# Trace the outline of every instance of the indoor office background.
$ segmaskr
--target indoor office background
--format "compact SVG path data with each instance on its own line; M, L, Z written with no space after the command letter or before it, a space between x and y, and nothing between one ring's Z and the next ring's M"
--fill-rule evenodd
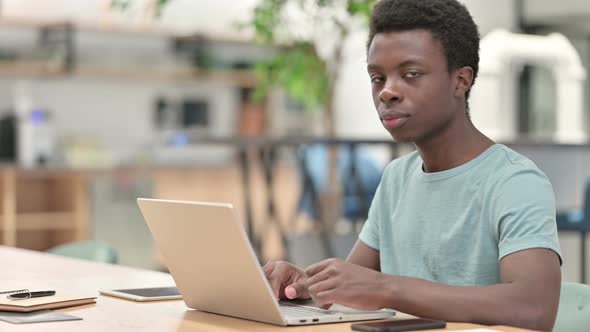
M261 102L251 99L259 83L254 66L290 49L285 45L261 45L253 41L251 30L237 26L252 19L257 0L171 0L164 2L153 0L51 0L5 0L0 3L0 152L2 158L0 244L77 255L106 248L117 264L165 270L134 200L139 197L232 202L249 233L261 260L284 257L303 265L334 255L344 257L355 240L382 168L390 159L412 150L411 146L395 145L381 126L373 109L365 66L366 26L357 21L344 43L339 79L335 84L333 137L323 124L322 110L310 111L277 86ZM550 178L556 194L565 280L581 282L589 260L585 254L585 231L590 229L590 216L583 216L587 208L586 183L590 179L589 114L590 89L586 79L580 83L579 114L569 110L576 120L560 117L559 68L533 61L511 62L507 75L513 80L488 102L499 105L512 102L514 112L496 116L511 119L490 129L490 136L531 158ZM560 32L574 48L586 75L590 58L590 4L585 0L465 0L484 38L497 30L543 36ZM336 175L337 194L328 195L327 146L339 152ZM471 107L475 124L486 126L476 107ZM331 40L318 40L314 41L329 45Z

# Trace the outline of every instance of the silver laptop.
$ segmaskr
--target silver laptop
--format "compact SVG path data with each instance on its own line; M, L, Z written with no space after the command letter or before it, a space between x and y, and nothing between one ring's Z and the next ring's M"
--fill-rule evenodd
M231 204L147 199L138 198L138 204L157 246L179 289L187 306L191 308L213 313L280 325L302 325L335 322L380 319L390 317L395 313L389 310L371 311L345 310L325 310L311 306L305 306L276 300L242 226Z

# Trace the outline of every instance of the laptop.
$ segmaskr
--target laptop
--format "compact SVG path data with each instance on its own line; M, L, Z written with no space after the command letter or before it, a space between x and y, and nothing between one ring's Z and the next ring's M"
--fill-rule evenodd
M219 203L176 201L138 198L138 204L158 248L188 308L283 326L380 319L391 317L395 312L391 310L363 311L346 308L326 310L308 305L301 305L276 299L247 237L246 233L231 204Z

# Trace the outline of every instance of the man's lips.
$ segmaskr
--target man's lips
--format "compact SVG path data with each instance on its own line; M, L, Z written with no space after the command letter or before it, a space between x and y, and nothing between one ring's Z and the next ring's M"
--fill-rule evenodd
M380 117L384 126L389 129L395 129L400 127L408 121L409 117L409 115L401 112L395 111L391 112L384 112L384 113L380 115Z

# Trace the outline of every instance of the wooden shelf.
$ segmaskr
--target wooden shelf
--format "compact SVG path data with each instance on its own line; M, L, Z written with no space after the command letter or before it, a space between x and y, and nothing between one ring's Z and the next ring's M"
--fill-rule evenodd
M46 76L63 75L63 70L60 68L56 68L48 63L42 62L26 61L22 61L0 61L0 76Z
M62 25L68 22L61 20L41 20L32 18L16 17L2 17L0 20L0 27L9 27L31 29L38 29L49 26L58 25Z
M72 70L66 72L65 61L45 60L15 59L13 60L0 60L0 76L80 77L98 79L130 79L176 81L191 81L205 79L226 82L237 86L252 87L256 84L255 76L252 70L226 69L205 70L198 68L192 68L187 63L186 68L166 68L156 63L133 69L133 62L128 66L117 66L85 64L78 60L71 60L74 62ZM142 36L163 39L173 41L198 39L196 40L215 44L252 45L251 41L244 39L217 38L202 33L186 34L149 26L122 26L106 24L87 24L64 20L55 20L47 21L29 18L9 17L1 17L0 22L0 27L11 27L40 30L45 29L54 30L60 32L60 27L69 27L74 31L86 31L104 33L113 33L124 36ZM75 45L73 40L67 44L65 36L63 48L74 52L71 58L75 57Z
M38 250L44 250L53 246L73 241L80 241L88 238L88 195L85 176L81 173L62 171L44 171L38 172L5 167L0 170L0 195L2 206L0 210L0 245L15 246Z
M186 69L164 70L155 70L152 68L131 68L108 66L95 66L85 65L77 66L75 70L71 72L67 72L58 66L46 62L34 61L22 61L0 61L0 76L10 77L19 76L50 77L71 77L95 79L118 79L141 80L169 81L178 82L189 82L199 80L208 80L225 83L242 87L254 87L256 84L256 78L253 70L202 70Z
M5 16L0 19L0 27L10 27L28 29L40 29L55 26L62 26L68 24L73 25L77 31L99 32L99 33L160 38L191 38L197 35L207 41L220 43L243 44L251 44L250 38L245 36L224 36L208 34L196 31L194 33L180 32L176 29L164 28L149 24L145 25L135 25L112 23L94 23L75 22L71 20L45 20L36 18L24 17L9 17Z
M256 78L253 70L203 70L187 69L165 70L156 70L149 68L127 68L119 67L97 66L82 65L77 67L71 76L86 78L109 79L125 79L148 80L174 81L189 82L199 80L208 80L220 82L246 87L254 87L256 84Z
M75 229L75 214L71 212L40 212L38 213L26 213L17 215L16 219L17 221L17 230L60 230Z

